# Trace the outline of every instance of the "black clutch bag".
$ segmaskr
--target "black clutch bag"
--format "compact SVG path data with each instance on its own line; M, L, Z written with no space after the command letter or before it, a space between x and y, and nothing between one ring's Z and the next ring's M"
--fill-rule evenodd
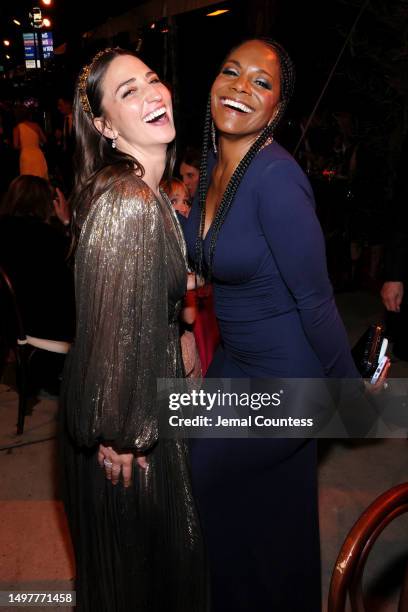
M361 375L365 378L371 377L374 373L377 367L380 353L384 337L384 326L381 324L372 324L366 331L358 341L352 350L352 356Z

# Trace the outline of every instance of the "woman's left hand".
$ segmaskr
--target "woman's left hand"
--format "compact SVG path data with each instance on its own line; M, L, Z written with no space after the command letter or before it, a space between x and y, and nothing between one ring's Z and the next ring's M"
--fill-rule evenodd
M187 290L193 290L193 289L202 287L205 283L204 279L200 276L197 275L197 279L195 273L188 273L187 280Z
M106 477L109 480L115 485L119 482L121 472L125 488L131 486L132 476L133 462L136 458L137 463L142 469L146 469L148 465L145 456L136 456L132 453L118 453L111 447L107 447L101 444L100 443L98 451L98 461L100 466L105 469Z

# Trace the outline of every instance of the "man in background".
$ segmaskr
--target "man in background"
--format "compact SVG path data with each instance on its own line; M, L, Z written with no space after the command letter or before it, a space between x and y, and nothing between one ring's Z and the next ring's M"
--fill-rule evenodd
M408 292L407 286L408 276L408 181L407 177L408 159L408 134L403 144L399 166L397 170L391 225L390 238L387 246L385 262L385 282L381 291L383 303L390 315L391 332L394 339L393 353L398 359L408 360Z

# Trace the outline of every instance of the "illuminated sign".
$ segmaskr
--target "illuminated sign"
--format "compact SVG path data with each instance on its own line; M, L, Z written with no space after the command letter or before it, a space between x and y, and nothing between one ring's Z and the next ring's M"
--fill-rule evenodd
M25 61L25 65L27 69L32 69L41 67L41 64L39 54L38 38L36 33L31 32L29 33L23 33L24 51Z
M53 37L52 32L48 31L46 32L41 33L42 54L44 60L52 58L54 49L53 44Z

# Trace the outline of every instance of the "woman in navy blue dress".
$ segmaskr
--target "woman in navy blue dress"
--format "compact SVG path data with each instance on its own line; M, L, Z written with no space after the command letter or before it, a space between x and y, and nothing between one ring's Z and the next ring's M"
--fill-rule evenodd
M207 373L207 377L269 378L278 377L358 377L350 354L347 337L335 305L326 267L324 241L315 213L313 195L308 180L292 157L273 140L273 133L283 115L292 91L294 76L292 64L285 51L277 43L252 39L233 49L224 63L212 87L205 131L203 165L200 180L200 197L196 200L185 228L190 257L198 270L210 277L214 287L215 306L222 342ZM202 439L191 441L193 483L207 544L211 578L212 612L318 612L321 608L316 453L316 441L295 439Z

